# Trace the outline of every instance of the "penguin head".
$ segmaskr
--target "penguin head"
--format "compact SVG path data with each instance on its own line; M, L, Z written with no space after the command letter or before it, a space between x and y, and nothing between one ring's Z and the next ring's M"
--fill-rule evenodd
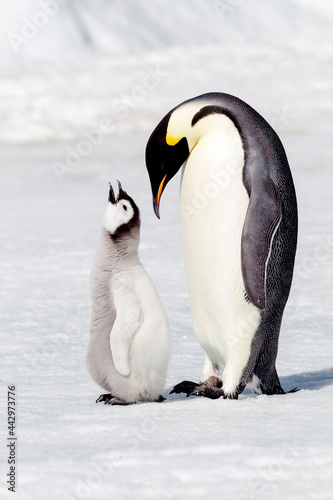
M156 216L159 218L159 206L161 195L167 184L178 171L188 157L190 152L187 138L181 130L170 130L170 123L176 108L166 115L157 126L149 138L146 148L146 164L150 179L153 199L153 205Z
M216 126L217 115L224 113L219 105L219 96L223 94L213 93L207 93L188 100L182 103L170 111L161 121L152 133L147 143L146 150L146 163L150 179L153 197L153 205L156 216L159 218L159 206L161 195L167 184L178 171L187 159L194 148L202 138L213 131Z
M139 210L133 199L123 190L120 182L118 180L118 185L119 191L116 199L111 183L109 185L109 189L108 204L104 215L103 226L109 234L112 240L117 240L127 236L137 236L140 226L140 215Z

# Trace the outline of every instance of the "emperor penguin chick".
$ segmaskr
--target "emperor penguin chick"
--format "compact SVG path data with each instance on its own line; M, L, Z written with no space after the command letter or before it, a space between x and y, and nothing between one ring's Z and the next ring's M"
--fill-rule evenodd
M124 191L119 182L119 193L116 199L110 183L108 204L104 215L101 238L92 271L91 310L91 326L87 362L88 368L94 380L110 393L99 396L96 402L114 405L125 405L141 401L163 401L161 394L164 385L170 350L169 330L165 314L157 293L151 280L139 260L138 253L140 234L140 217L139 210L132 198Z

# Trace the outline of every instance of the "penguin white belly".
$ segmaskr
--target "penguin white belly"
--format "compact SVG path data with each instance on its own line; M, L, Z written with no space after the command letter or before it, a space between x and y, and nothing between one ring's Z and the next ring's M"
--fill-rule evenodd
M180 200L183 250L194 328L196 337L204 349L211 363L210 369L204 368L203 380L218 372L222 379L224 392L229 395L235 391L250 355L251 342L260 322L260 310L246 300L241 268L241 238L245 217L249 202L249 198L242 181L244 154L241 139L237 130L230 119L224 116L218 116L220 127L216 127L211 134L206 135L193 149L183 171Z

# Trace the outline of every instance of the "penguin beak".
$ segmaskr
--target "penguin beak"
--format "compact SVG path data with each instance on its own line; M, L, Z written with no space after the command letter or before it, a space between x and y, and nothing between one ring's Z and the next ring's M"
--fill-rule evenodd
M160 201L161 196L164 188L167 175L165 175L162 180L159 186L158 191L156 195L153 200L153 204L155 215L160 219L159 209Z
M113 189L111 183L109 183L109 202L112 202L110 203L115 204L116 201Z

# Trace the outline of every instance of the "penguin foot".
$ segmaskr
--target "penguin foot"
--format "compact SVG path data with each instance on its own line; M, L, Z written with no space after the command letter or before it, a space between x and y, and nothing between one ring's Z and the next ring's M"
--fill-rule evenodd
M187 397L193 395L210 397L212 399L217 399L223 395L222 387L222 381L218 377L212 376L205 381L201 383L197 383L189 381L184 381L176 385L170 393L170 394L175 393L186 393ZM211 391L208 389L218 389L222 391L222 394L217 395L217 391Z
M201 384L190 381L186 381L186 380L174 386L170 394L177 393L175 394L185 393L188 397L192 392L196 388L200 386L200 385Z
M299 390L296 386L294 389L287 391L287 393L294 393L300 391L300 388Z
M162 402L166 400L166 398L165 398L161 395L155 400L154 401L154 402L158 402L158 403Z
M104 394L100 395L98 399L97 398L96 403L102 402L104 401L106 405L107 403L107 401L111 400L113 398L112 394L108 393L110 394Z
M199 396L206 397L212 399L217 399L221 397L226 398L222 388L215 387L209 386L200 386L194 390L188 395L193 396Z
M301 390L296 387L288 391L286 391L282 388L280 384L277 384L273 389L269 388L269 389L266 388L261 385L260 386L262 394L271 395L276 395L294 393L300 391L298 390Z
M105 405L113 405L111 406L119 405L123 406L133 404L135 404L135 402L128 402L116 397L115 397L111 394L103 394L99 396L95 403L104 402Z

